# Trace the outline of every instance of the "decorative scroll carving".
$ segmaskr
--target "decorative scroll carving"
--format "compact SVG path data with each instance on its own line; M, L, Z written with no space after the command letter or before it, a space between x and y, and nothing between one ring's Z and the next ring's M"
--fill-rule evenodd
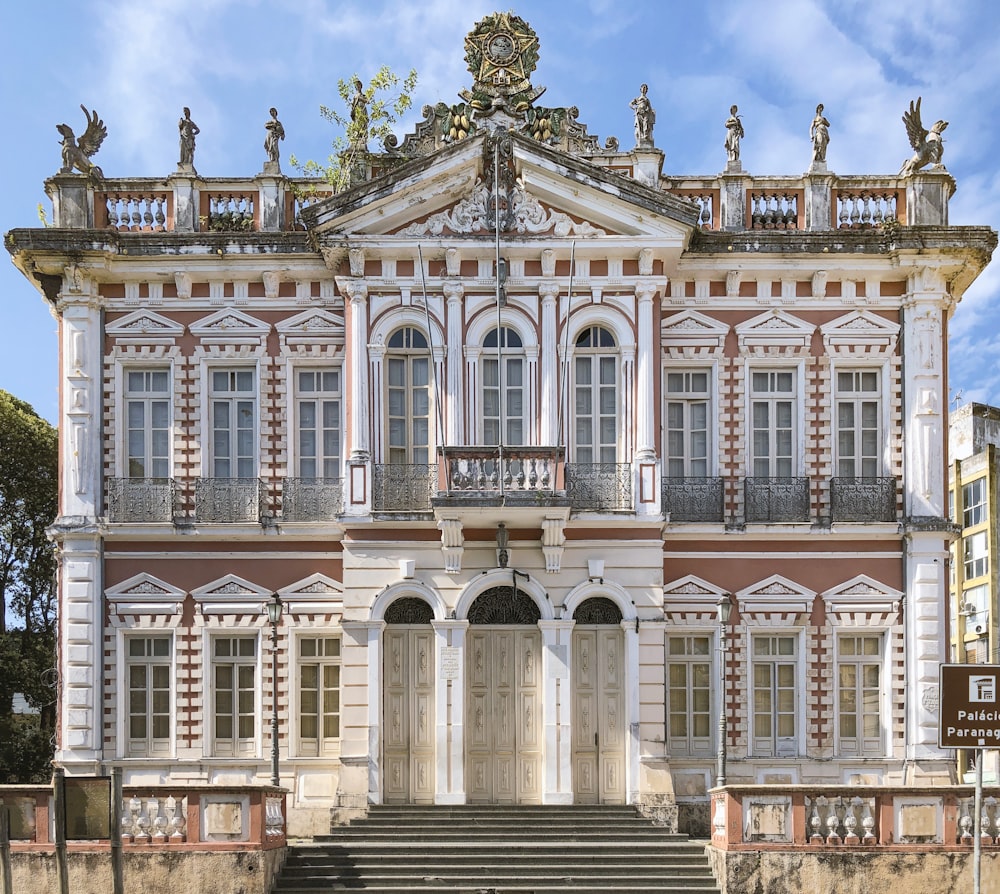
M485 591L473 602L468 614L468 619L471 624L484 625L508 624L513 625L535 625L540 619L540 612L538 607L528 595L520 591L515 591L513 587L501 586Z
M611 599L604 597L593 597L585 600L579 605L574 613L574 619L578 625L617 625L621 623L623 617L620 609Z
M538 200L527 193L519 180L511 195L510 208L506 215L501 211L501 228L506 232L537 235L548 234L559 236L575 235L582 236L605 236L605 231L585 222L576 222L564 213L544 208ZM477 179L471 196L462 200L453 208L433 214L424 221L412 224L401 231L402 235L415 236L431 235L438 236L446 231L456 234L491 232L494 228L492 191L482 179Z
M386 610L384 619L387 624L430 624L434 617L433 609L425 600L417 597L403 597L390 604Z

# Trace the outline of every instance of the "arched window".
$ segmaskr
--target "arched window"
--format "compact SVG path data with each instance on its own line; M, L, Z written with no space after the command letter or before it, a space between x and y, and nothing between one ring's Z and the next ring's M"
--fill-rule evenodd
M575 431L574 446L575 462L583 464L613 463L617 462L619 429L618 374L619 363L616 342L611 332L600 326L591 326L584 329L576 339L574 358L574 419Z
M482 436L484 445L495 445L520 446L525 444L525 365L522 339L516 331L508 327L493 329L486 334L483 344L484 349L481 366L482 398ZM499 381L502 361L503 381Z
M395 331L388 340L385 365L387 389L386 402L387 448L387 461L391 464L429 464L431 422L430 393L431 359L426 336L417 329L406 327Z

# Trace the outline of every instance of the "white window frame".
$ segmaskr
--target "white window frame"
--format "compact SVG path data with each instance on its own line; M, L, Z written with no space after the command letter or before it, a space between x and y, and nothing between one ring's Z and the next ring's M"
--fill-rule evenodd
M291 694L292 714L291 724L293 749L296 756L303 758L323 758L334 757L340 754L344 731L344 637L341 628L312 628L293 633L290 644L294 658L294 686ZM302 699L303 691L301 670L304 664L335 665L340 668L339 695L339 735L335 737L318 736L316 740L305 740L302 728ZM304 659L300 656L301 642L308 639L321 640L339 640L339 655L334 659L327 656L317 656ZM321 712L316 722L321 726L323 721Z
M963 535L960 541L962 545L963 580L968 582L988 575L990 570L989 530L984 529Z
M662 384L663 477L713 477L717 468L717 440L716 436L717 418L716 364L683 364L670 363L663 366ZM695 474L691 472L692 462L689 439L691 431L689 423L691 405L702 402L706 405L705 433L706 443L704 472ZM682 404L684 408L684 453L681 459L684 469L681 476L673 475L670 466L671 462L669 405L673 402ZM705 393L688 390L670 393L668 385L670 375L692 376L703 373L708 376Z
M624 407L621 378L621 344L616 332L612 326L590 321L575 334L568 372L570 379L570 404L572 409L571 436L573 462L598 465L619 463L621 459L623 435L625 422L622 418ZM601 419L610 415L601 412L600 391L608 384L601 381L601 361L609 358L613 363L614 381L612 388L615 399L614 411L609 417L614 419L615 435L613 444L603 439L601 431ZM579 424L581 416L578 411L577 393L581 387L587 387L593 400L592 412L585 417L589 420L590 434L596 439L583 448L594 452L589 460L580 459ZM612 338L612 346L578 347L578 341L586 331L603 330ZM591 371L597 375L587 386L578 385L578 364L585 358L590 361ZM610 447L615 454L609 459L603 454Z
M226 362L215 363L205 366L204 403L202 440L204 455L202 478L237 479L251 480L259 477L259 445L261 433L260 368L256 361L247 363L234 359ZM217 400L229 402L237 413L239 402L249 402L253 409L253 423L251 433L251 453L248 458L251 466L251 475L239 475L239 453L234 454L231 449L227 460L231 465L235 462L236 468L230 468L230 475L216 476L216 451L215 404ZM252 387L248 392L230 391L216 392L214 385L215 373L235 374L248 371L252 377Z
M785 363L775 360L755 358L753 362L748 362L745 371L745 415L746 459L747 477L801 477L803 473L805 442L805 421L804 368L801 362ZM788 476L774 474L773 446L768 455L769 475L758 476L755 469L754 428L753 412L756 395L753 386L753 373L791 373L793 378L791 391L787 392L792 411L791 466ZM761 398L773 406L776 399ZM773 417L773 410L769 415Z
M162 628L119 629L117 639L119 704L117 729L118 735L117 752L122 759L152 759L173 758L176 752L177 674L176 637L174 631ZM168 735L162 748L148 747L140 753L131 748L131 715L129 672L130 667L137 663L162 665L168 668L169 686ZM151 662L147 659L136 662L130 660L130 642L139 639L166 639L168 643L168 655L165 661ZM147 725L152 720L147 702ZM152 736L147 736L147 744L154 741Z
M203 689L206 695L205 736L205 753L214 757L236 759L257 758L260 754L262 738L263 714L261 683L263 679L263 656L262 639L259 630L244 631L240 629L226 630L213 630L207 634L205 641ZM217 692L215 672L218 665L223 663L253 667L253 697L254 703L252 713L254 724L253 736L242 740L238 734L239 707L234 714L237 735L233 739L220 740L217 728ZM235 662L217 662L215 651L217 642L224 639L237 640L251 640L254 644L254 655L251 660ZM220 741L233 742L232 748L220 748ZM234 677L236 684L234 691L239 692L238 678Z
M971 529L985 524L988 519L989 495L989 477L985 475L970 481L966 481L961 484L962 494L962 514L961 525L963 529ZM975 502L966 502L967 491L971 493L973 488L981 491L981 498ZM971 517L974 513L978 515L978 519Z
M498 440L486 431L488 423L503 434L502 446L526 446L532 442L532 434L527 417L529 406L528 364L522 336L516 328L506 323L501 323L499 330L503 335L502 358L504 367L503 384L503 401L499 402L499 382L487 385L487 369L490 365L494 371L499 370L497 345L487 346L486 341L492 335L498 333L498 326L493 326L484 335L479 360L480 398L479 441L484 446L498 446ZM487 390L498 394L498 411L502 409L502 421L496 413L487 416ZM513 363L518 365L520 372L520 385L511 386L509 374ZM520 397L521 414L512 414L510 410L511 398L515 393ZM512 423L520 426L520 438L515 440L510 431ZM511 347L506 344L512 335L518 340L518 345Z
M292 477L320 482L343 478L345 451L345 398L343 365L339 362L319 364L297 364L291 367L289 372L292 397L292 409L290 430L288 434L289 467L293 472ZM338 403L337 426L339 449L335 468L336 474L332 476L318 475L311 478L302 474L301 425L301 403L314 401L321 407L324 401L335 399ZM309 373L320 376L326 373L335 373L339 380L339 388L338 392L316 391L305 397L300 391L299 373ZM317 468L323 467L328 458L319 459L322 428L317 439Z
M423 329L407 321L394 328L386 342L386 349L382 365L384 373L384 422L385 432L384 463L392 465L430 465L435 459L434 439L436 430L434 396L435 359L432 355L428 335ZM424 444L417 444L414 437L415 422L419 417L413 414L414 394L418 388L426 391L426 435ZM391 346L391 341L400 331L411 330L422 335L427 347ZM403 387L406 393L406 406L404 415L391 415L391 390ZM393 444L392 422L395 418L404 420L406 439L405 445ZM402 386L393 384L391 380L393 362L405 360L406 380ZM426 364L426 382L422 385L414 385L413 364L417 359ZM421 449L427 453L423 460L419 459ZM405 453L405 457L399 458L399 452Z
M669 755L681 757L711 757L715 755L718 744L718 707L720 695L719 664L720 640L718 630L679 627L667 633L664 645L666 670L665 687L666 700L665 709L665 739ZM700 737L692 735L691 674L691 667L696 664L708 664L708 684L709 696L708 717L709 727L707 736ZM673 687L670 677L670 665L684 665L688 668L686 691L688 695L688 703L684 711L689 729L687 736L676 738L671 735L671 702ZM671 655L670 648L670 639L689 639L695 637L708 639L709 651L704 656L691 654Z
M804 718L806 695L806 662L804 637L802 629L783 628L756 627L748 630L747 673L747 726L748 756L753 757L779 760L798 759L805 756L806 732ZM793 713L795 728L793 736L789 737L794 741L796 750L794 754L778 756L776 728L771 731L774 744L774 754L761 753L756 748L754 697L754 668L755 664L754 641L759 638L789 637L795 640L795 653L794 658L795 678L795 704ZM772 706L772 722L775 718L774 706Z
M887 631L877 628L846 627L836 626L833 631L834 641L834 667L833 672L834 690L833 703L835 754L842 759L886 757L889 724L885 720L891 717L891 708L888 702L889 647ZM863 664L877 664L879 671L879 684L877 704L877 715L879 722L878 743L867 747L863 730L864 710L860 707L855 716L861 723L861 733L855 737L858 749L853 751L843 749L841 701L841 690L840 671L842 664L854 664L860 668ZM865 661L866 656L843 656L842 651L842 642L847 637L854 638L874 637L879 640L879 654L875 661Z
M880 477L885 474L886 463L884 455L887 431L885 381L885 369L883 365L876 366L845 363L834 365L831 371L833 390L831 427L834 457L833 468L835 477L860 478ZM855 474L848 476L841 473L840 464L845 458L840 455L840 403L852 403L856 421L860 420L860 405L873 400L876 404L878 429L876 434L875 471L871 474L865 474L863 468L865 458L861 453L850 458L856 465ZM843 392L840 388L840 378L842 374L862 375L874 373L877 377L876 388L873 392L855 391ZM857 424L854 430L854 446L856 450L861 450L860 437ZM860 461L861 468L856 467Z
M140 480L148 478L171 478L173 473L174 409L174 388L172 363L165 359L160 362L140 363L118 363L117 370L120 430L118 441L120 447L118 465L120 472L120 477ZM151 440L150 435L150 403L164 399L167 406L167 467L165 476L144 475L140 476L132 476L130 467L129 418L129 406L134 401L142 401L146 406L146 423L144 427L147 440ZM133 398L129 389L129 373L152 373L165 372L167 376L167 387L164 393L143 393Z

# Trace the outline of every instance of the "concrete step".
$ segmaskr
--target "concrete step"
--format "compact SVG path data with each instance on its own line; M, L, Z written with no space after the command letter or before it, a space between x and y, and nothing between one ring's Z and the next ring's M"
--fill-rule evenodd
M528 806L394 807L373 807L368 816L337 828L309 843L290 847L287 860L274 890L276 894L316 894L320 892L359 891L400 894L445 892L513 894L548 894L552 892L643 892L719 894L704 853L704 843L667 833L629 807L548 807Z

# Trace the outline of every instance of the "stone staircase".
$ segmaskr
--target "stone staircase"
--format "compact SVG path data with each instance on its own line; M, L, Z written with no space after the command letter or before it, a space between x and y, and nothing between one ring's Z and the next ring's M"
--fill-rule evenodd
M386 894L460 892L467 894L547 894L571 890L580 894L621 891L631 894L697 892L701 894L719 894L701 843L663 831L630 807L466 806L456 807L373 806L368 816L305 844L289 846L288 857L274 889L275 894L313 894L317 892L366 891Z

